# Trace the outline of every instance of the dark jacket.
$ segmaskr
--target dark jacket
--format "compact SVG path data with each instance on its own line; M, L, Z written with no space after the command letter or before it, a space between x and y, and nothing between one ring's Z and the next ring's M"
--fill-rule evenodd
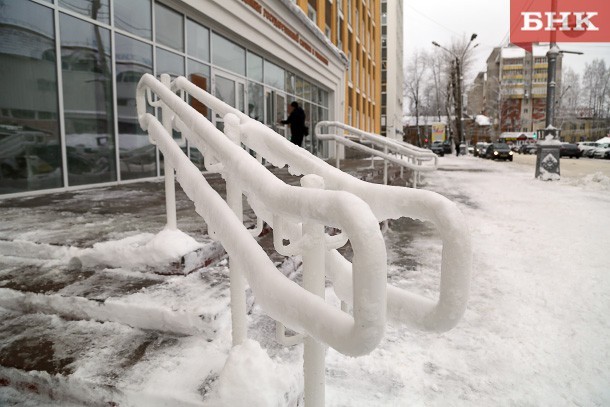
M301 145L305 130L305 113L303 109L299 106L294 108L286 120L281 121L282 124L290 124L291 134L291 141L296 144L300 146Z

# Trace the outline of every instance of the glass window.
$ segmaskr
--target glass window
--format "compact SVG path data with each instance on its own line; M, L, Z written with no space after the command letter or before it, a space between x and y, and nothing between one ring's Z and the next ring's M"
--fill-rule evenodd
M298 77L297 76L296 83L296 95L300 97L304 96L303 95L304 89L304 82L302 78Z
M263 82L263 61L262 57L252 53L248 52L247 57L247 77L252 80L260 82Z
M110 20L110 11L109 0L60 0L59 5L98 21L109 24Z
M163 73L167 73L171 75L169 76L175 77L184 75L184 58L180 55L170 52L160 48L156 48L156 70L157 76Z
M117 29L121 29L148 39L152 39L152 17L151 4L150 0L132 0L128 1L114 1L113 5L114 11L114 23Z
M235 81L221 76L216 76L215 81L215 96L232 107L236 107L236 92Z
M152 46L125 36L116 34L115 38L117 109L119 134L118 141L120 161L121 180L156 176L156 148L149 140L146 132L141 129L138 122L135 97L137 84L143 74L153 72L152 55Z
M156 39L159 43L180 51L184 51L184 20L182 15L175 11L158 3L155 3L155 17Z
M110 31L103 28L61 13L60 18L63 91L66 143L67 148L69 185L79 185L116 180L115 154L113 116L112 76L110 50Z
M210 90L211 77L210 72L210 67L204 64L188 59L187 63L188 79L194 84L207 92L211 91ZM192 162L201 170L205 170L203 154L195 147L189 147L189 155ZM210 120L212 119L208 108L204 104L189 96L189 104L197 111Z
M58 118L58 102L55 48L52 9L26 1L11 1L5 3L0 14L0 36L2 43L0 54L0 142L0 194L21 192L31 190L62 187L62 168Z
M311 100L311 85L309 82L305 81L303 81L303 98L308 101Z
M292 94L296 94L296 75L288 71L286 71L285 76L285 91L288 93Z
M191 56L209 62L210 58L209 31L208 29L196 23L191 20L187 19L187 53Z
M285 81L285 75L284 70L280 67L265 60L264 63L264 82L269 85L277 88L284 91Z
M248 82L248 110L247 114L254 119L262 122L264 117L264 87L257 83L252 82Z
M328 105L328 92L324 91L323 89L319 89L319 103L324 106L327 107Z
M245 68L246 56L245 49L230 41L214 33L212 34L212 60L213 64L238 74L245 76Z

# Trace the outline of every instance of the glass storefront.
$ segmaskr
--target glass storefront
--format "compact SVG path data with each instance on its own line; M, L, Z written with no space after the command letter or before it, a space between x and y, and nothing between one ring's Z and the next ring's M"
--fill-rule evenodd
M12 1L4 3L0 17L0 74L2 78L0 82L0 194L61 187L63 183L61 148L59 125L58 89L54 23L52 10L34 3L23 1Z
M68 180L69 185L82 185L116 180L115 150L113 108L111 52L110 43L110 31L97 25L60 13L61 57L63 88L65 135L67 156Z
M138 125L134 91L143 73L185 75L192 82L289 138L289 130L276 122L286 116L286 105L296 99L306 110L308 124L312 130L318 120L329 119L329 95L327 91L277 63L271 61L168 6L151 0L59 0L53 1L20 0L4 2L0 15L0 107L0 195L13 193L154 177L163 172L162 158ZM194 99L188 103L221 128L223 120ZM204 169L201 153L182 142L182 148L199 168ZM315 150L310 137L306 139L307 149ZM181 135L174 133L177 142Z

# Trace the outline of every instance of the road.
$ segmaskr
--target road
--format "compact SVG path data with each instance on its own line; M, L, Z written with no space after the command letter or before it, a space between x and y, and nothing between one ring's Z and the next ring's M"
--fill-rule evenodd
M560 164L560 172L562 177L577 178L581 178L590 174L601 173L607 177L610 177L610 160L584 158L576 159L566 158L562 158ZM531 155L515 154L513 163L516 164L531 167L532 174L534 174L535 170L536 155Z

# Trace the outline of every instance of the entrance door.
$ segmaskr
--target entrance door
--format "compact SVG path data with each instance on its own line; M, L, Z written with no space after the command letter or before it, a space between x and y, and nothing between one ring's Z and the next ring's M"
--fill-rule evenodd
M266 88L265 91L265 124L284 137L287 137L287 131L285 125L280 124L280 121L285 119L287 117L286 108L286 98L285 94Z
M242 79L226 73L216 73L213 78L213 92L214 96L231 106L236 108L245 114L245 81ZM213 119L215 126L222 131L224 128L224 118L216 112L214 112Z

